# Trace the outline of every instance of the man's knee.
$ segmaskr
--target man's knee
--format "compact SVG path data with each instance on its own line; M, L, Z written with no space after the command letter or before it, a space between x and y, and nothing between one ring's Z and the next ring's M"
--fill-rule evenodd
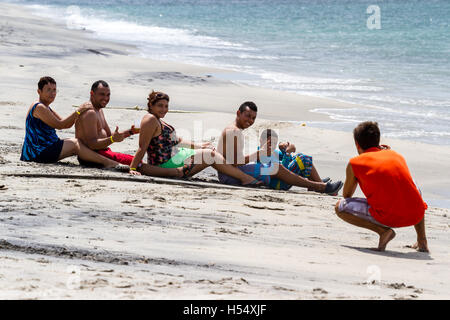
M349 213L344 210L346 209L342 207L341 206L341 202L345 199L342 199L338 200L335 206L335 212L338 217L344 220L346 220L343 218L349 214ZM344 211L342 211L343 209Z
M216 156L216 154L214 150L209 150L207 151L208 155L212 158L215 158Z
M272 174L271 172L270 176L273 177L279 178L283 173L290 172L290 171L283 166L281 165L277 165L279 166L275 169L277 170L272 170Z
M225 164L225 158L219 153L214 150L208 149L206 149L203 153L205 163L210 165L215 164Z
M335 213L338 215L341 213L339 209L340 204L341 200L338 200L335 206Z
M78 139L76 138L70 138L66 140L69 144L70 148L70 151L76 154L78 154L78 153L80 149L80 144Z
M339 199L335 206L335 212L337 216L341 219L345 221L347 221L347 217L352 214L345 211L341 211L341 210L345 210L345 208L340 208L341 204L341 201L343 201L343 199Z

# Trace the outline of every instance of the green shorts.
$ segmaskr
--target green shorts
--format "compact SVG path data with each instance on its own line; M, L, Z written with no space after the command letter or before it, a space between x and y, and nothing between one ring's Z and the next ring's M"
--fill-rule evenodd
M159 167L166 168L176 168L181 167L184 165L184 161L189 158L195 155L195 151L194 149L184 148L178 148L178 152L174 156L164 163L160 165L159 166Z

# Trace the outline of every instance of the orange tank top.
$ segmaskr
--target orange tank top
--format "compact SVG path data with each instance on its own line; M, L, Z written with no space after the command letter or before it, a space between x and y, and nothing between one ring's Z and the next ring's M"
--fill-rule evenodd
M362 191L365 195L370 206L369 211L375 220L387 226L394 227L402 227L414 225L420 222L423 218L427 205L423 200L412 178L404 158L399 154L392 150L382 150L378 148L369 148L362 154L350 160L354 174L359 184Z

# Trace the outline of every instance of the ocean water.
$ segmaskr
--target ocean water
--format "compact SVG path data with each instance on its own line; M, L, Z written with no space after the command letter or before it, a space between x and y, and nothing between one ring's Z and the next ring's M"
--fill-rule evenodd
M40 1L21 0L12 2L31 6L36 13L64 22L70 28L92 30L95 37L137 45L142 55L150 58L226 68L240 72L233 81L294 92L299 94L325 97L361 104L367 107L353 106L347 109L319 109L312 106L313 111L330 115L336 122L312 122L308 125L350 131L358 122L368 120L379 121L383 136L450 146L450 0L382 0L280 0L276 1L258 0L121 0L79 1L54 0Z

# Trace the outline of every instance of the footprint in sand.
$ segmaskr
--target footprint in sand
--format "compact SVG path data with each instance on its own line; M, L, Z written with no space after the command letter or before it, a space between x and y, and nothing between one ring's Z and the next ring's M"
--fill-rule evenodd
M0 106L14 106L20 104L19 102L7 101L0 101Z
M313 291L314 294L327 294L329 293L325 290L321 288L314 288Z

